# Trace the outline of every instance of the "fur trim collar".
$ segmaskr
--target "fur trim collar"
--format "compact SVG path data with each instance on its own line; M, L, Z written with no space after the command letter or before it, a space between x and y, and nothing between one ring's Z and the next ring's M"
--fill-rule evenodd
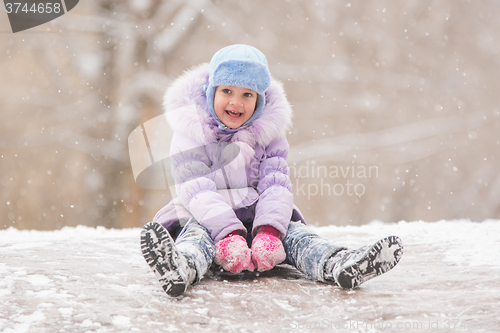
M208 64L203 64L187 71L172 83L165 94L163 104L169 124L173 130L181 132L192 138L197 142L204 145L217 140L217 134L233 134L230 142L245 142L253 148L257 144L266 148L274 140L284 137L291 126L293 113L290 105L287 100L281 83L271 78L271 83L266 92L266 104L260 116L249 124L238 129L219 130L218 126L219 121L213 118L208 110L204 86L208 81L209 72Z

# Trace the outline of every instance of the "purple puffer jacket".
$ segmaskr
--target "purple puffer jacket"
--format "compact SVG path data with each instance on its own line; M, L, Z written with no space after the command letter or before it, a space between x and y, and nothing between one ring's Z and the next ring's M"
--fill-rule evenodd
M218 241L233 231L246 235L246 229L242 222L253 222L253 234L259 226L270 225L280 231L282 239L286 233L292 214L301 214L294 206L288 167L286 161L289 145L285 135L291 125L292 111L280 83L273 80L266 93L266 104L261 116L250 123L237 129L219 129L220 121L211 116L207 108L204 86L208 81L208 64L204 64L189 71L176 80L166 92L164 103L167 119L174 132L170 148L173 175L177 197L159 211L153 220L162 224L171 232L184 222L194 218L209 230L214 241Z

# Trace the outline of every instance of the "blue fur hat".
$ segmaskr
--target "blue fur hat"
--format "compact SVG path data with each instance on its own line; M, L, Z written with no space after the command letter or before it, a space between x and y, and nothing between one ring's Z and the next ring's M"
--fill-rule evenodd
M265 92L268 88L271 81L271 77L268 68L268 63L264 54L257 49L251 46L240 44L235 44L224 48L220 50L212 57L209 67L209 82L205 87L205 91L207 99L207 105L211 114L217 119L213 104L215 91L217 86L235 86L247 88L255 91L258 95L257 106L251 118L242 125L245 125L259 117L265 105ZM227 128L222 124L221 128Z

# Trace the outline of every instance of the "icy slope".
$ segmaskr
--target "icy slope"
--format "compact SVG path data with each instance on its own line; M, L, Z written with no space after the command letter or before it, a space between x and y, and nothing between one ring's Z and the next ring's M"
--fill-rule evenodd
M401 236L405 246L405 253L399 265L392 271L363 285L357 290L345 291L333 286L309 281L287 265L262 274L249 273L235 276L213 272L199 284L189 289L180 299L171 299L163 293L141 255L139 247L139 229L113 230L86 227L68 228L50 232L7 230L0 231L0 332L164 332L172 331L187 332L197 328L215 332L269 332L314 331L377 332L394 331L439 332L500 332L500 221L493 220L479 223L461 220L433 223L418 222L390 224L374 223L358 227L316 227L317 232L337 243L349 246L360 246L391 234Z

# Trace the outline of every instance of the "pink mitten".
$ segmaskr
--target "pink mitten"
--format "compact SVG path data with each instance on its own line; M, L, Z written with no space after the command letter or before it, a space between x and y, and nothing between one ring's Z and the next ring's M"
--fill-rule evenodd
M258 271L262 272L270 269L285 260L286 256L283 245L279 238L280 232L272 226L262 226L259 230L252 243L252 260Z
M214 259L215 263L223 267L224 269L233 273L239 273L244 270L254 271L254 266L251 259L251 251L248 247L246 240L240 235L235 232L233 232L221 240L216 244L215 258Z

